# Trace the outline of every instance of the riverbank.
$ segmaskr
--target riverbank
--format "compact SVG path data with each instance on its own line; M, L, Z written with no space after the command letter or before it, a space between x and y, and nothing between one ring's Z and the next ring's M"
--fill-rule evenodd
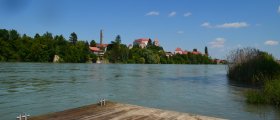
M44 115L37 116L29 118L31 119L29 120L46 120L50 119L55 120L67 119L84 120L101 120L105 119L107 120L112 119L117 120L121 120L125 119L126 120L130 119L145 120L169 119L184 120L222 120L224 119L205 116L186 113L182 113L173 111L162 110L160 109L150 108L139 106L127 104L118 103L114 102L106 101L106 104L102 106L98 104L94 104L86 106L71 109L59 112L51 113Z

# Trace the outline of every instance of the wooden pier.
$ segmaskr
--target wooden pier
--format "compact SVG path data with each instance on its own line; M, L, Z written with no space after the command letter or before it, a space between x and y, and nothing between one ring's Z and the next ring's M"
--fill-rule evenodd
M198 115L191 114L187 113L182 113L173 111L161 110L162 109L149 108L140 106L110 102L106 102L106 105L102 106L98 105L100 104L95 104L81 107L67 110L59 112L51 113L44 115L35 116L28 119L29 120L167 120L171 119L174 120L222 120L221 118L217 118Z

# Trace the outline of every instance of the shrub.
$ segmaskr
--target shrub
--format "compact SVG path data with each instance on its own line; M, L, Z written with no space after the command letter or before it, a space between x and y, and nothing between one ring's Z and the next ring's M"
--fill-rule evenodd
M238 49L232 52L228 58L229 63L228 66L228 72L227 74L229 78L229 80L236 81L249 84L250 85L258 86L261 89L255 90L251 90L247 91L246 96L246 100L248 103L259 104L271 104L280 107L280 64L276 62L272 55L254 48L245 48L241 49Z
M271 104L277 106L275 107L280 107L280 80L278 79L274 80L268 80L266 81L264 86L263 89L259 90L251 90L247 91L246 96L246 102L253 104Z
M262 97L265 95L259 90L250 90L246 92L246 99L247 97L246 101L247 103L256 104L263 104L267 103L265 97Z
M145 64L145 58L141 57L138 62L138 63L143 64Z
M254 48L245 48L241 49L238 49L234 51L231 52L227 59L229 63L228 66L228 72L227 74L230 80L237 81L242 83L246 83L251 85L255 85L262 86L264 85L265 80L271 80L277 78L279 73L280 73L280 64L279 64L274 60L273 56L267 53Z
M279 107L280 105L280 79L276 80L267 81L265 84L263 92L264 92L266 98L269 100L268 103L273 104Z

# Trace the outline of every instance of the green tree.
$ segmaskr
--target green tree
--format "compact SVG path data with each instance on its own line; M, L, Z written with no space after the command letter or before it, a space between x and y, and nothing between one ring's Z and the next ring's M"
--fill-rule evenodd
M52 40L53 38L53 37L52 33L47 32L45 33L44 33L42 37L44 37L44 40L42 41L47 40Z
M110 42L113 43L109 46L108 47L106 54L105 53L106 58L108 58L110 62L115 63L127 63L129 54L129 50L126 45L122 44L121 43L121 38L119 34L115 39L115 41Z
M1 37L3 41L8 41L9 39L9 31L5 29L0 29L0 39Z
M143 64L145 64L145 58L141 57L140 59L139 57L138 63Z
M85 46L90 46L90 45L87 40L85 43Z
M28 56L28 60L29 59L34 62L49 62L49 58L50 60L47 50L47 46L43 44L42 43L41 45L39 40L35 40L37 41L34 41L30 49L31 52L30 53Z
M28 59L28 55L29 55L31 51L30 50L33 40L33 39L25 34L20 38L22 39L18 39L15 41L17 52L17 57L18 55L17 61L22 61L29 62L30 60Z
M74 32L72 33L71 34L69 40L71 43L75 45L78 40L77 34Z
M121 39L120 35L116 35L118 36L115 38L115 41L111 42L116 45L120 45L121 43Z
M204 51L205 49L205 55L208 56L209 54L208 53L208 49L206 45Z
M4 38L0 38L0 47L1 45L0 54L0 61L7 61L9 57L12 53L11 52L11 48L8 42L4 40L2 39Z
M9 33L9 40L16 40L20 37L19 33L15 30L11 30Z
M152 42L153 41L149 38L147 45L147 47L149 47L153 46Z
M40 38L40 36L37 32L34 37L34 39L36 39Z
M96 41L95 40L91 40L90 45L92 47L96 47Z
M8 61L10 55L12 55L12 49L9 42L8 43L9 37L9 31L5 29L0 29L0 48L1 46L0 51L0 60L3 61Z

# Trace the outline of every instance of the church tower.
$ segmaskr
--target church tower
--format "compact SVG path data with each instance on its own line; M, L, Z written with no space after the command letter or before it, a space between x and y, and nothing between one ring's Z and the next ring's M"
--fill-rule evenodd
M157 46L159 46L159 40L156 38L154 41L154 45Z
M100 45L102 45L103 39L103 32L101 28L100 33Z

